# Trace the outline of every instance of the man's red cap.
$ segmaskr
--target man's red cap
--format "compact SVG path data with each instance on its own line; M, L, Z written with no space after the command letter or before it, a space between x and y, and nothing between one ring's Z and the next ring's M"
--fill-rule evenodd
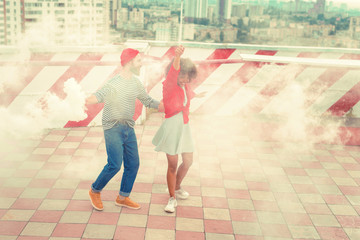
M139 54L139 51L131 48L127 48L123 50L121 56L121 65L123 66L127 64L129 62Z

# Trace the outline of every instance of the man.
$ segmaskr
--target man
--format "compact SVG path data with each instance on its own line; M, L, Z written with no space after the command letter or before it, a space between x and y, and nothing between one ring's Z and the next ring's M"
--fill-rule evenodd
M124 161L124 172L122 177L120 190L115 202L116 205L134 209L139 209L140 205L129 198L139 167L139 158L137 141L134 129L135 124L133 117L135 110L135 101L137 97L146 107L163 109L163 105L149 96L146 92L144 86L136 76L140 72L141 64L140 52L134 49L128 48L123 50L121 57L121 64L123 67L120 73L111 79L98 91L86 99L86 104L92 104L104 102L102 121L106 146L107 156L108 154L107 163L98 177L91 187L89 194L92 206L99 211L103 210L103 205L101 199L100 193L105 186L119 171Z

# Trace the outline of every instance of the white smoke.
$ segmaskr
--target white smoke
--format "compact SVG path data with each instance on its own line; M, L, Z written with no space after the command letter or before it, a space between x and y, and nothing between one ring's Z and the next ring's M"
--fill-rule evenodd
M277 117L279 127L274 133L272 137L276 140L283 142L297 142L303 144L303 146L310 147L317 143L339 143L339 128L343 123L342 119L337 119L324 115L311 113L306 106L306 102L314 93L307 89L309 85L306 80L297 83L295 74L300 66L295 65L291 66L287 66L282 73L285 79L287 87L283 89L277 97L276 102L277 104L270 105L266 110L265 114L268 118Z
M80 85L72 77L64 83L64 91L67 96L63 99L48 91L41 101L32 102L26 105L23 112L14 113L5 108L0 108L1 121L0 122L0 137L4 138L9 136L17 138L37 138L41 136L45 129L63 127L69 120L78 121L85 119L87 116L85 107L86 95L82 90Z

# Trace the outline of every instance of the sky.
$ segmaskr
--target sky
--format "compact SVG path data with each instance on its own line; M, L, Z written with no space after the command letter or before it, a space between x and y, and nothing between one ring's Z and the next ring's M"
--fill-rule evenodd
M350 9L352 7L356 8L360 8L360 0L332 0L332 1L335 5L339 5L343 3L346 3Z
M338 5L339 6L343 3L347 4L348 6L348 8L360 8L360 0L326 0L326 2L327 4L331 2L335 3L334 4L334 5ZM306 0L312 2L316 2L316 0ZM293 0L284 0L287 1L295 1Z

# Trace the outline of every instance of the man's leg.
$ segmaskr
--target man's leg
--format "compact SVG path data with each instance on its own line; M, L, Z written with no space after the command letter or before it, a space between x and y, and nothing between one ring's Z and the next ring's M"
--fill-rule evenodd
M129 197L133 187L137 174L139 167L139 156L137 142L135 132L133 128L129 128L126 135L127 139L124 142L124 172L122 177L120 190L118 198L116 201L117 205L126 207L134 209L139 209L140 205L132 201Z
M103 207L100 195L100 193L105 186L120 169L122 163L123 149L121 135L121 128L115 127L104 131L104 133L108 158L107 159L108 162L103 169L94 183L93 183L89 192L91 202L94 208L98 210L103 210Z

